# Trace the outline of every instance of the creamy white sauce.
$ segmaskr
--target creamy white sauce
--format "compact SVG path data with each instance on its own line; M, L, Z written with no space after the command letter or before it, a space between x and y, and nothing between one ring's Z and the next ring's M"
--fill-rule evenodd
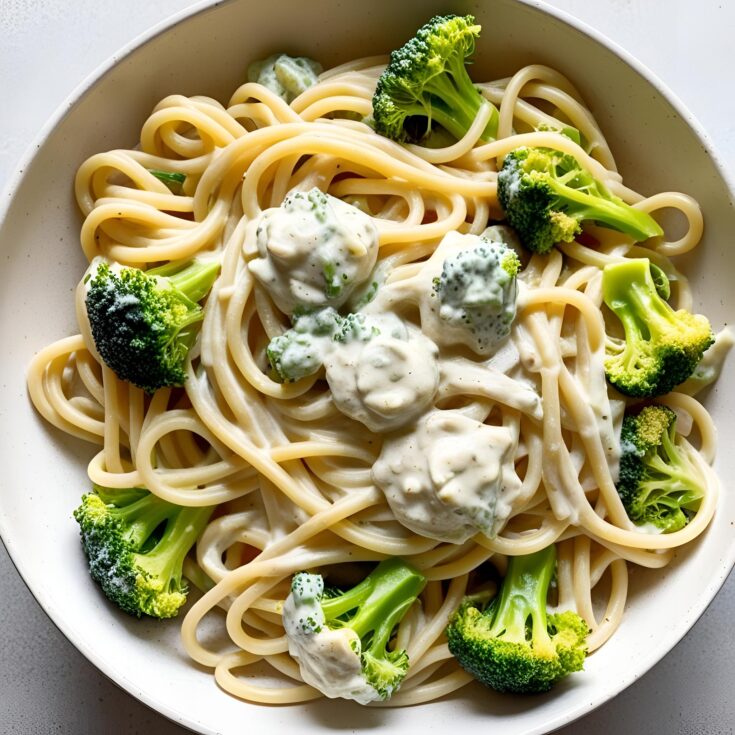
M724 327L715 336L715 341L705 352L700 362L689 379L675 389L690 395L695 395L700 391L717 380L722 370L726 358L735 343L735 335L730 327Z
M514 458L517 439L508 428L483 424L454 411L435 410L422 417L413 429L387 438L380 456L373 467L373 480L383 491L390 506L399 522L419 534L443 541L460 543L481 531L492 538L501 530L514 509L514 503L520 496L522 484L515 471Z
M498 186L504 185L506 189L509 201L512 201L519 193L522 181L522 174L519 166L517 162L512 166L504 166L498 174Z
M517 255L524 251L519 237L514 229L507 225L497 224L487 227L480 236L480 237L491 242L502 243L516 251Z
M495 366L493 360L486 364L478 364L460 357L441 360L441 384L440 395L444 397L459 394L483 396L516 409L539 421L543 416L541 399L532 383L520 376L514 377L505 374L511 359L512 351L503 351L501 364L505 369L504 371Z
M664 533L664 529L660 528L655 525L651 523L644 523L646 524L636 525L635 530L640 533L651 535L660 535Z
M501 265L503 258L513 250L500 242L492 242L474 235L451 232L446 234L435 251L415 276L391 285L395 301L407 299L419 305L422 331L439 346L465 345L481 356L492 355L509 336L516 311L517 282Z
M487 230L494 242L472 235L448 233L430 258L409 277L384 283L372 301L360 293L371 290L375 255L365 246L338 300L326 294L322 264L333 257L331 245L319 245L321 235L310 233L315 217L303 193L275 210L266 210L258 227L258 257L250 262L250 268L286 313L298 305L340 307L355 284L366 283L354 293L363 311L343 318L342 326L318 344L318 356L300 354L298 344L291 358L323 360L332 400L341 413L386 436L381 455L372 470L374 482L382 488L396 519L414 532L441 540L460 543L480 531L491 537L502 529L521 498L522 484L514 469L519 429L487 425L459 411L436 410L435 402L459 394L480 396L517 409L537 421L542 419L542 406L535 381L522 377L519 352L508 338L518 296L516 279L501 266L515 234L501 227ZM416 304L420 313L421 329L402 319L407 304ZM481 363L462 356L465 347L491 359ZM323 639L333 658L341 661L336 641ZM341 202L337 203L365 218L369 217Z
M346 301L354 288L368 278L376 262L378 249L378 232L371 218L356 208L315 188L308 192L291 192L281 206L265 210L254 224L257 256L249 262L249 269L268 291L279 309L289 315L298 307L315 308L326 306L339 307ZM246 255L251 252L253 243L249 242L245 247ZM247 240L252 240L252 229Z
M405 324L392 313L379 317L371 317L371 322L381 332L367 341L352 340L331 351L325 359L326 375L335 405L342 413L362 423L373 432L391 431L410 423L431 406L439 384L438 347L414 326Z
M323 581L320 575L301 574L299 578L307 588L300 591L292 590L284 603L282 619L288 642L289 654L298 662L301 675L306 683L314 687L328 697L350 699L366 705L381 698L376 689L366 682L361 670L361 643L358 635L349 628L330 629L326 624L324 614L319 600L323 592Z

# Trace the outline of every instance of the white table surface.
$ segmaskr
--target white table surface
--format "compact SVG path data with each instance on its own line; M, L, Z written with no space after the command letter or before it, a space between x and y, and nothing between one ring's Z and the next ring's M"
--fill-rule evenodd
M149 26L192 4L185 0L0 0L0 127L0 189L42 124L80 81L117 50ZM165 735L185 732L113 685L80 655L53 626L25 587L0 544L0 734L42 735L49 732L81 735L150 733ZM735 166L735 97L732 80L735 36L735 2L725 0L550 0L551 4L583 19L631 52L665 81L704 124L726 164ZM565 735L628 735L732 735L735 731L735 661L732 657L735 604L735 576L731 576L709 609L675 650L645 676L611 702L576 723L559 731Z

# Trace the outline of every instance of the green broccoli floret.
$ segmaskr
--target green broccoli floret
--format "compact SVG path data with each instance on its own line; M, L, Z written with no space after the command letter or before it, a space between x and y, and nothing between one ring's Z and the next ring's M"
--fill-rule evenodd
M511 225L517 230L523 244L532 252L547 253L558 242L571 242L581 231L581 222L588 221L623 232L638 241L663 234L661 227L649 214L635 209L608 191L605 186L580 166L574 156L549 149L521 147L508 153L498 177L498 197Z
M476 597L466 597L451 619L446 632L450 650L462 667L484 684L500 692L537 693L547 691L558 681L570 673L583 668L587 647L588 626L580 616L570 611L547 615L547 592L555 567L556 554L554 545L529 555L511 557L499 594L485 610L480 608Z
M194 261L184 266L173 264L146 271L131 267L117 269L101 259L93 263L85 279L88 283L86 306L92 335L98 352L105 363L120 378L152 393L160 387L183 385L186 377L185 364L188 353L196 338L199 323L205 314L198 303L210 289L219 271L219 263Z
M206 525L212 512L212 507L191 508L173 505L140 488L119 491L96 487L96 492L84 495L81 504L73 513L79 525L83 549L87 557L92 578L100 584L105 595L125 612L138 617L144 614L158 618L174 617L186 600L187 587L181 576L184 559Z
M604 302L617 316L623 325L625 336L624 340L608 339L607 355L605 369L609 382L622 393L636 397L653 397L665 394L684 381L693 373L704 353L714 340L709 321L704 316L692 314L685 310L674 311L659 294L652 276L648 258L627 260L604 267L602 284Z
M248 67L248 80L262 85L269 89L289 103L307 89L318 82L318 76L322 69L321 65L317 62L305 57L292 57L286 54L274 54L265 59L254 62Z
M467 59L474 53L476 39L481 29L472 16L436 16L418 30L415 36L403 46L391 53L390 62L379 79L373 99L373 113L376 131L389 138L400 141L423 139L431 133L433 123L437 123L458 139L464 136L474 121L482 105L489 105L492 109L492 115L481 137L487 141L494 139L497 131L498 117L497 109L484 99L469 77L466 67Z
M360 313L351 313L342 317L331 307L327 307L317 310L294 313L292 328L271 340L267 348L267 355L272 368L281 381L294 381L316 373L324 363L327 354L335 347L335 343L343 344L355 340L367 341L381 332L369 318Z
M622 424L620 470L617 490L631 520L638 525L651 524L665 533L678 531L688 523L691 515L697 511L704 493L703 478L684 450L676 443L676 413L669 408L661 405L651 405L643 408L637 415L626 415Z
M408 670L409 661L406 650L389 650L390 640L395 627L404 617L427 583L425 577L404 561L396 557L381 562L362 582L346 592L334 590L325 592L322 576L303 572L295 575L292 581L290 599L284 606L284 622L291 644L289 650L303 663L304 658L314 659L324 655L319 636L325 629L350 631L358 637L352 640L350 654L359 657L361 676L372 691L372 696L357 700L364 702L378 699L387 700L400 685ZM337 688L343 682L333 682ZM324 671L335 670L325 666Z
M503 243L485 241L480 246L461 250L445 260L439 277L435 280L434 291L440 302L439 315L444 324L468 330L472 336L473 348L481 354L487 354L510 334L511 326L516 314L516 302L517 296L516 279L521 263L515 251Z
M331 348L333 338L341 326L342 319L333 307L327 307L316 311L296 313L293 318L293 327L283 334L273 338L267 348L267 354L270 364L281 381L294 381L317 372L323 364L325 356Z
M361 313L350 313L340 319L340 323L338 331L333 336L333 341L345 344L357 340L365 342L380 334L380 330L373 322L373 320Z

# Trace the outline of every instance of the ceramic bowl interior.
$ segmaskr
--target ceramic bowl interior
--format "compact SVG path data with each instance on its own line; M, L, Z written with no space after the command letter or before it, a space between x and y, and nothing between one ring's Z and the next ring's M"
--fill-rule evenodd
M33 593L60 629L92 662L124 688L164 714L202 733L231 733L296 727L301 732L389 727L408 735L477 726L509 735L548 732L608 700L658 661L689 629L722 584L735 558L735 495L725 493L710 530L663 571L632 570L630 599L623 624L613 640L588 660L585 674L572 677L550 695L527 699L499 697L475 684L442 701L406 710L369 710L346 702L325 701L283 708L262 707L240 702L219 690L210 674L189 662L178 643L178 623L138 622L114 611L88 578L71 512L87 485L85 467L95 450L50 428L31 410L23 374L32 355L47 343L76 331L71 293L85 265L78 243L80 220L71 192L75 170L86 157L101 150L135 145L142 124L154 104L168 93L205 94L225 101L243 79L248 62L278 50L315 57L326 67L363 55L381 54L402 43L423 21L449 7L443 0L350 2L281 0L277 3L235 0L210 6L157 29L120 54L83 85L49 126L6 194L7 211L0 235L0 334L4 354L0 364L0 491L0 532L14 560ZM703 136L688 114L646 71L600 36L553 11L511 0L480 3L455 1L453 12L473 12L484 28L472 72L476 79L503 78L529 62L548 64L569 76L582 92L608 138L626 182L644 193L680 189L698 198L707 222L704 242L687 264L698 303L717 327L734 319L735 260L729 252L735 221L728 188ZM706 401L719 427L721 446L735 444L735 383L725 381L711 391ZM735 477L735 453L722 451L717 464L722 478Z

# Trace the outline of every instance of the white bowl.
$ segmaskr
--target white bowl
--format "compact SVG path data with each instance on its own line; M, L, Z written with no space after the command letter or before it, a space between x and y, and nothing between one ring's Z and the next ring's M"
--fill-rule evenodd
M284 708L260 707L238 701L218 690L210 674L189 662L178 643L178 624L134 620L113 610L88 578L71 512L87 485L85 466L93 450L48 427L32 410L25 391L25 369L33 353L51 341L76 331L71 295L85 264L78 245L79 220L70 185L78 165L92 152L134 145L142 122L156 101L169 93L206 94L225 100L241 81L248 61L280 49L316 57L327 67L353 57L384 52L399 44L433 13L447 10L445 3L424 0L351 3L282 1L268 9L251 0L222 3L214 3L156 28L111 61L83 85L51 121L3 200L9 202L0 234L0 335L5 353L0 363L0 462L0 533L20 573L46 612L78 649L124 689L174 720L202 733L231 733L281 727L307 732L329 728L391 727L407 734L479 725L511 735L549 732L605 702L648 670L680 640L714 596L735 561L735 497L725 492L711 528L662 572L633 569L631 597L622 626L610 642L587 661L586 671L545 696L528 699L500 697L476 684L443 701L407 710L358 710L352 703L325 701ZM707 228L705 241L686 265L701 309L719 326L735 317L735 299L731 296L735 262L727 252L735 222L728 186L699 127L662 84L620 49L561 13L511 0L482 4L456 3L455 12L473 12L484 28L472 74L478 79L499 78L530 62L544 62L567 74L580 88L606 134L628 184L644 192L678 189L695 196L702 204ZM720 429L720 444L729 447L734 440L735 385L724 381L710 392L707 403ZM735 454L722 451L716 467L723 478L735 476Z

